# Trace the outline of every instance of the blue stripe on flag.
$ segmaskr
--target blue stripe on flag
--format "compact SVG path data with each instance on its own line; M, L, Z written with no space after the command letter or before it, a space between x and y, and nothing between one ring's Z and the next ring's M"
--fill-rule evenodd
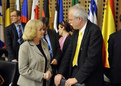
M4 43L0 40L0 48L4 47Z
M96 15L97 18L97 5L95 1L94 2L94 11Z
M93 12L93 8L94 0L91 0L91 3L90 10L94 16Z
M60 1L59 8L59 22L62 22L63 20L63 1L62 0L58 0Z
M62 22L63 20L63 0L57 0L57 3L55 13L54 24L54 28L56 31L57 32L58 32L58 28L59 22Z
M27 0L24 0L23 3L22 9L22 13L21 14L25 16L27 19L28 17L28 11Z

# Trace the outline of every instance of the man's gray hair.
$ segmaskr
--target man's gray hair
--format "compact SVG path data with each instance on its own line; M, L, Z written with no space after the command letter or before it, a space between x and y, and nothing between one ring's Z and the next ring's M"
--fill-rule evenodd
M85 9L82 5L77 4L75 5L71 7L70 7L68 11L72 10L73 11L73 15L75 18L82 17L83 21L84 20L88 19L88 15Z

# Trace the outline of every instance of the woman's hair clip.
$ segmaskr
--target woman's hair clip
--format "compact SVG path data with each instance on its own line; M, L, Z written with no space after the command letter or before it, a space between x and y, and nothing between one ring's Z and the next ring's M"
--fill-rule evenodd
M63 24L64 26L64 22L62 22Z

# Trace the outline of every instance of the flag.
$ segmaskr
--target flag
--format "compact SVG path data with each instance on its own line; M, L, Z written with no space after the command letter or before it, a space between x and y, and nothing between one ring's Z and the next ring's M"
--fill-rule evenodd
M49 9L49 28L52 29L52 23L51 20L52 22L51 17L52 17L51 13L50 4L50 0L48 1Z
M44 0L43 8L42 13L42 17L47 17L49 20L49 28L52 29L51 16L52 18L51 14L50 5L50 1L48 0Z
M103 42L103 55L102 53L103 59L103 63L105 68L109 68L110 66L109 67L108 56L109 56L108 51L108 42L110 34L114 33L116 31L115 26L115 17L114 13L115 15L114 6L114 0L106 0L105 5L104 13L103 24L102 28Z
M10 24L10 5L9 0L7 0L7 6L5 16L5 27L9 26Z
M78 3L78 0L72 0L72 6L73 6Z
M33 2L31 14L31 20L34 19L39 19L39 11L38 0L33 0Z
M20 11L20 0L16 0L16 2L15 9Z
M92 22L96 24L97 24L97 0L91 0L90 7L89 5L89 10L88 19Z
M23 3L21 15L21 22L26 23L27 23L28 19L28 5L27 0L24 0Z
M57 32L58 32L58 28L59 22L62 22L63 20L63 0L57 0L57 3L55 13L54 24L54 28L56 31Z
M0 1L0 48L4 47L4 38L3 35L4 37L3 30L3 24L2 11L2 5L1 0Z
M48 0L44 0L43 8L42 13L42 17L47 17L49 20L49 5L48 7L49 1Z

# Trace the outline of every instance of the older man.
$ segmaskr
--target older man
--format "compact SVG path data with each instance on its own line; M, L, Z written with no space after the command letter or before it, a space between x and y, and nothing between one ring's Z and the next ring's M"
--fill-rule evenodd
M86 11L84 7L78 4L76 5L75 5L69 9L68 14L69 23L73 26L74 30L71 41L68 48L66 53L65 54L63 58L64 58L61 65L60 66L58 73L55 77L55 82L56 86L58 86L59 85L62 78L66 75L66 71L69 70L69 76L70 78L65 82L65 86L72 86L73 84L80 83L80 84L85 83L86 85L87 86L103 86L103 72L102 55L102 45L103 41L101 32L100 28L96 25L92 23L88 20L87 19L88 17Z

